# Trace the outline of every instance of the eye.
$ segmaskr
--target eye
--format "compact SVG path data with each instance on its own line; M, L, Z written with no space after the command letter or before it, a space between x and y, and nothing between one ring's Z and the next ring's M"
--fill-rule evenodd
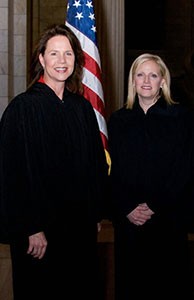
M136 76L138 77L142 77L144 75L141 73L137 73Z
M153 78L157 78L159 76L156 74L152 74L151 77Z
M70 51L69 51L67 52L66 53L67 56L72 56L74 54Z

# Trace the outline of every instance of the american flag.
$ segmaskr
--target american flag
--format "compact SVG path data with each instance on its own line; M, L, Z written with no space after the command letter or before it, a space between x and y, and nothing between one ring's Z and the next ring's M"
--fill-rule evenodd
M98 49L97 44L97 38L95 20L94 7L92 1L86 0L69 0L67 6L66 25L71 28L78 38L81 44L85 57L84 75L82 81L84 89L84 95L87 100L89 100L92 105L96 115L103 144L105 150L107 162L110 168L110 159L108 149L108 140L107 127L105 117L105 107L101 76L101 63Z

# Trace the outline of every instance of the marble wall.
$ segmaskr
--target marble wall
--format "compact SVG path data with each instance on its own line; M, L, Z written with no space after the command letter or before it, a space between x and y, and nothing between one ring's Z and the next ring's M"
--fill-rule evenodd
M8 100L8 0L0 0L0 113L1 113L7 104Z
M13 96L24 90L26 87L26 41L27 9L27 5L26 0L16 0L12 1L4 0L0 0L0 117L3 111Z

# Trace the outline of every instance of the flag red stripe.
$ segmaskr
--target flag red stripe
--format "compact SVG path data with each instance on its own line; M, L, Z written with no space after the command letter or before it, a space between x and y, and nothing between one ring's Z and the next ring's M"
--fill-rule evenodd
M101 70L99 66L95 60L89 55L85 52L84 51L85 61L85 66L83 66L96 76L99 80L100 82L101 80Z
M83 84L84 88L84 97L90 101L94 109L95 108L104 118L105 116L105 114L104 103L98 95L87 86Z
M106 149L108 152L108 142L107 138L103 133L101 130L100 133L103 145L104 149Z

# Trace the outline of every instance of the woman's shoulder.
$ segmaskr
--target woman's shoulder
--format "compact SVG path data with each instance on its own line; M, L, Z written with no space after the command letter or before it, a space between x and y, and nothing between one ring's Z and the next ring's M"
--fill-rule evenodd
M33 87L29 88L31 89L26 89L26 90L20 93L13 97L9 103L6 107L2 115L2 117L4 116L19 115L23 114L30 110L32 106L35 107L38 102L39 104L44 96L40 91L41 90Z
M26 92L26 91L19 94L12 98L10 102L9 102L4 111L5 114L8 111L15 109L20 106L23 102L23 101L26 97Z
M129 116L132 111L131 109L128 109L124 106L112 112L109 118L109 122L115 122L119 121L119 122L123 120L123 121L127 119L128 119Z
M176 104L170 105L168 108L169 112L173 113L178 116L189 117L193 117L194 115L194 110L188 106L184 104L180 103L178 103Z
M108 130L110 134L114 132L115 134L116 132L118 133L124 130L125 131L131 121L131 117L132 110L130 109L126 109L123 105L123 107L113 112L110 116L107 123Z

